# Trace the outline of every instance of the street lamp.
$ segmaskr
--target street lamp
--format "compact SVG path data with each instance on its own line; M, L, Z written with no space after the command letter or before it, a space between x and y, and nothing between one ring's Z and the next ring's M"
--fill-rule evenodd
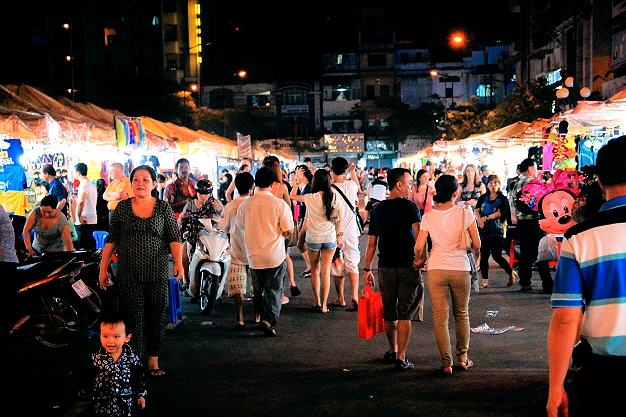
M564 110L569 110L569 103L574 101L573 97L569 99L570 95L570 91L574 86L574 77L569 76L564 81L564 86L558 87L555 93L557 99L557 103L558 107L564 106ZM584 87L579 90L579 95L585 100L591 95L591 91L589 87ZM562 102L559 104L559 100Z
M66 61L70 63L71 88L70 86L71 99L74 103L75 99L75 91L74 68L74 61L73 38L73 33L72 14L70 10L69 18L69 22L62 25L65 30L69 30L70 42L70 55L66 57Z
M483 78L480 83L483 87L483 93L485 97L485 105L487 108L487 79L486 77L487 73L488 55L487 44L482 44L476 44L482 49L483 55ZM471 42L463 32L457 32L452 34L450 39L451 45L455 48L460 48L464 46L468 46ZM489 86L489 108L492 104L493 89L491 83Z

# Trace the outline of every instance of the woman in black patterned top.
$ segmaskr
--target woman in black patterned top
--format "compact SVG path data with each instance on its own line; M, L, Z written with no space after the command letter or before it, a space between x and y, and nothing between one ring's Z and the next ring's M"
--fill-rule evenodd
M164 375L158 364L158 358L167 320L166 315L168 300L168 282L169 278L168 255L171 251L174 260L173 273L179 281L183 275L181 239L174 214L168 202L155 198L153 192L156 186L156 172L148 165L140 165L131 172L130 179L135 197L120 202L113 214L100 268L100 286L104 289L111 284L107 272L107 267L114 253L118 254L117 275L117 283L119 287L121 312L128 318L129 332L135 335L130 342L131 348L142 357L144 353L144 342L149 375L154 376Z

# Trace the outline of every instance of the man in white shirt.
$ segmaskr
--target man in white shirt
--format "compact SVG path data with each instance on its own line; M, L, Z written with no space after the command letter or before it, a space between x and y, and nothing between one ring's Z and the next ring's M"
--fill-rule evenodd
M83 163L79 163L75 165L76 176L80 183L77 190L76 207L74 222L78 236L78 243L76 247L82 249L96 249L96 242L93 233L97 224L97 214L96 210L97 198L97 191L94 185L87 177L88 167Z
M235 330L243 330L245 327L243 316L243 301L247 286L247 281L249 273L248 259L244 243L244 232L242 228L236 221L236 217L238 208L250 195L254 186L254 177L248 172L242 172L235 177L233 182L238 190L239 196L235 199L230 201L225 207L223 217L220 219L218 228L229 235L231 254L231 263L228 275L228 295L234 299L237 312ZM257 311L255 321L259 321L260 315Z
M345 275L347 274L352 288L352 311L357 311L358 306L359 272L360 253L359 246L359 234L356 217L354 210L358 205L358 177L355 164L349 165L348 161L342 157L336 157L331 162L332 190L339 205L342 216L342 230L338 231L343 235L343 245L340 258L341 264L337 267L334 262L331 267L331 275L333 276L337 293L337 299L329 305L346 306L344 294ZM347 180L346 176L349 166L352 180ZM350 207L345 198L350 202Z
M244 233L244 241L251 272L254 292L253 301L256 311L261 311L261 328L266 336L277 336L275 329L280 313L282 304L283 285L286 269L285 235L289 235L293 231L294 225L290 209L286 202L280 198L275 197L271 192L271 187L274 180L274 173L268 168L263 167L256 171L255 182L258 189L255 194L244 201L238 208L236 218Z

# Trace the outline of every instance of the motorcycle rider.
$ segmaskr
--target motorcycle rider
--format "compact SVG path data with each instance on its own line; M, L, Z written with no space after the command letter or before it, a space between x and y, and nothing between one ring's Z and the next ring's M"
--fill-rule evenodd
M224 208L222 203L213 196L213 185L211 181L205 179L197 181L194 186L196 193L196 197L187 203L184 207L178 219L178 224L181 229L184 241L183 259L184 275L182 287L183 295L190 295L192 303L198 303L198 286L197 277L189 275L190 256L195 251L195 247L198 237L197 231L191 230L189 224L184 220L189 217L189 213L199 214L199 218L209 218L214 227L216 226L222 213Z

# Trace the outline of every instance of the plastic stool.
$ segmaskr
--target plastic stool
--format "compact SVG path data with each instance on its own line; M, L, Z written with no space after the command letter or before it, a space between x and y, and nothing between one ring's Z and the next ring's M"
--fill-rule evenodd
M178 280L175 278L170 278L168 288L169 294L168 298L169 298L168 308L167 309L170 323L177 323L178 321L183 319L182 306L180 296L180 289Z
M93 231L93 236L96 242L96 248L99 249L103 249L105 246L105 242L107 237L109 233L105 231Z

